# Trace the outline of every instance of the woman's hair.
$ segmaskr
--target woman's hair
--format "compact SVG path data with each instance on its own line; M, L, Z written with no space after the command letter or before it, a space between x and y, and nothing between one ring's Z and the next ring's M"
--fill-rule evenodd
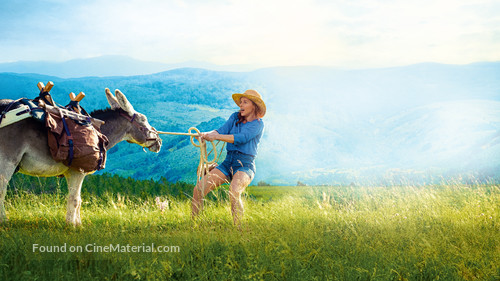
M238 121L236 123L237 126L238 124L243 122L245 119L242 115L241 117L241 112L238 112ZM254 106L256 115L258 116L261 114L259 114L260 112L260 108L254 103L256 102L251 101Z
M244 118L241 114L241 112L238 112L238 117L237 115L238 119L238 122L237 120L236 125L238 125L238 124L243 122L244 120Z

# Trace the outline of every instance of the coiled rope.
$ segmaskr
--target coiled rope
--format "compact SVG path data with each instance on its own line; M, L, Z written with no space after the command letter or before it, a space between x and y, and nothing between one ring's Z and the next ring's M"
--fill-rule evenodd
M172 135L176 135L189 136L192 145L196 147L200 148L200 159L197 171L197 184L199 183L204 175L209 172L210 165L216 163L218 159L224 148L225 142L223 145L219 154L216 148L220 141L218 141L215 144L214 141L209 141L212 146L212 150L207 153L207 144L206 146L207 141L200 142L196 143L195 140L197 138L201 135L200 131L195 127L190 127L187 133L169 132L157 131L158 134ZM208 158L213 151L215 156L210 161ZM202 190L205 190L205 182L202 182ZM193 130L196 133L192 133Z

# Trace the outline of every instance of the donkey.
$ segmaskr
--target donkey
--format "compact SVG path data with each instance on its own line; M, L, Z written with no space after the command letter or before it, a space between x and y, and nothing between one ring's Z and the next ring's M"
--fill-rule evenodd
M50 153L47 138L47 128L32 118L28 118L0 129L0 223L7 220L4 203L8 182L16 171L27 175L49 177L63 175L67 181L68 191L66 223L76 226L81 225L80 211L81 203L81 191L82 183L87 173L68 167L61 163L54 161ZM105 121L100 130L109 139L108 149L124 140L137 144L154 152L160 152L162 142L155 128L151 127L145 115L135 111L133 107L122 92L116 90L114 95L106 88L105 93L111 108L91 112L92 117ZM0 109L10 102L12 100L0 100Z

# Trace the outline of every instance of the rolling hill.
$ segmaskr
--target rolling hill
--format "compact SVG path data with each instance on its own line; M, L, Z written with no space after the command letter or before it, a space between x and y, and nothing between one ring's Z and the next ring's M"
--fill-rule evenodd
M181 68L148 75L113 77L61 78L37 74L0 73L0 82L4 86L0 98L36 97L37 81L54 81L53 98L60 103L66 105L68 92L84 91L87 95L82 104L88 111L106 107L104 88L119 89L124 92L137 110L147 115L151 124L160 130L186 132L189 127L196 126L203 130L216 129L236 108L230 94L253 88L263 93L269 111L265 119L266 129L257 160L257 174L254 182L263 181L275 184L294 184L300 181L309 184L395 184L410 180L416 183L436 182L461 176L465 180L500 180L500 63L478 63L467 65L446 65L430 63L393 68L356 70L343 70L320 67L284 67L261 69L249 72L228 72L189 68ZM136 178L166 178L171 181L193 181L198 158L197 151L189 143L189 138L165 136L163 149L159 154L145 153L138 147L130 144L121 144L110 150L106 171ZM123 162L135 164L123 166Z

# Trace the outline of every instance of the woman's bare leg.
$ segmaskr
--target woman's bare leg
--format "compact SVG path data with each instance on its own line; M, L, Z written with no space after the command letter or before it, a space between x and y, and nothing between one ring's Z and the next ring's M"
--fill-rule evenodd
M203 208L203 198L210 192L227 181L227 177L218 169L213 169L199 181L193 190L192 207L192 218L196 217ZM203 185L206 188L203 191Z
M238 171L233 177L230 186L230 193L231 211L233 216L233 220L235 225L240 226L243 215L244 210L243 203L241 199L241 196L246 187L250 184L252 179L250 177L246 172Z

